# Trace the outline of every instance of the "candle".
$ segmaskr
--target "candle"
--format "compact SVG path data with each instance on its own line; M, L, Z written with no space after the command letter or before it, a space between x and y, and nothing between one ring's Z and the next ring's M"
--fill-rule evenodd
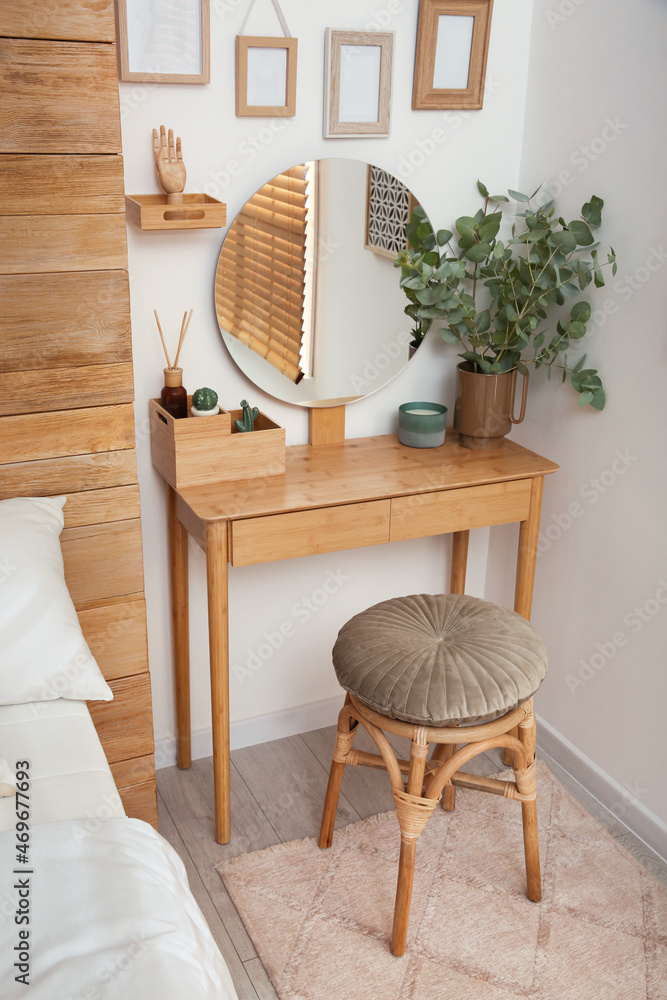
M398 414L399 434L399 442L409 447L424 448L440 447L444 443L447 417L447 409L443 404L415 400L400 405Z

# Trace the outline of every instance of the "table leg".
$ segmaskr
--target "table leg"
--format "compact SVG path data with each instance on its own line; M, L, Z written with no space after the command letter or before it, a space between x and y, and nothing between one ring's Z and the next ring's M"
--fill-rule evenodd
M530 621L536 562L543 487L543 476L532 479L528 519L520 523L520 528L516 576L514 610ZM505 748L503 755L503 763L507 766L512 765L513 757L512 752ZM509 734L516 737L519 731L515 727Z
M465 594L465 588L469 535L469 530L463 530L452 533L452 549L450 593L457 594Z
M179 768L189 768L191 763L190 699L189 652L189 591L188 568L188 533L178 519L176 510L177 496L172 488L168 486L168 510L171 610L172 625L177 728L177 760Z
M206 527L206 550L211 688L216 841L221 844L229 843L231 835L230 806L229 684L228 613L228 572L227 521L209 522Z
M530 621L537 551L543 487L543 476L533 478L532 483L528 518L520 523L520 529L516 578L514 610Z

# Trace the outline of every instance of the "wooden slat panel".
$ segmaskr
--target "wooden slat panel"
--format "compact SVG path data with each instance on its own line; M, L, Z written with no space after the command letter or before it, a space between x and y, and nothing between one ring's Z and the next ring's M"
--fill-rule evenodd
M0 465L70 455L78 455L131 448L134 443L134 426L133 407L130 403L114 406L86 408L68 411L10 416L0 420ZM81 487L94 485L81 482Z
M104 214L124 212L123 160L119 155L74 156L56 155L5 155L0 158L0 204L3 215L27 215Z
M0 152L19 153L117 153L121 151L121 141L115 45L82 42L36 41L0 38Z
M403 540L523 520L527 518L530 504L531 480L527 479L438 492L408 497L401 497L391 500L391 541Z
M137 483L132 485L78 492L68 495L64 510L65 528L138 518L140 514L139 487Z
M127 272L119 270L0 276L0 358L2 371L18 371L90 364L131 362L131 349L129 287Z
M43 0L4 0L0 6L0 36L27 38L113 42L115 37L113 0L58 0L54 3Z
M88 610L79 610L78 615L83 633L102 672L108 681L148 671L145 602L143 598L115 603Z
M390 500L363 503L236 521L232 525L232 546L231 561L234 566L246 565L382 543L389 541Z
M131 677L112 680L110 686L115 697L111 702L88 702L88 707L109 763L145 756L154 753L150 681L148 673Z
M127 594L134 594L143 590L143 571L140 520L130 520L76 528L63 529L61 540L66 581L75 605L79 602L90 601Z
M0 466L0 500L15 496L50 496L70 493L83 487L105 488L119 484L131 484L137 481L136 456L134 449L26 462L21 462ZM0 436L4 421L11 418L5 418L0 425Z
M0 375L0 416L15 414L79 408L116 403L132 402L134 398L134 388L132 364L90 366L59 369L55 376L52 370L17 372Z
M140 819L154 827L154 829L158 829L157 799L156 784L154 779L152 782L118 788L119 793L123 806L128 817Z
M0 274L15 274L43 272L82 271L127 268L126 228L124 214L40 216L0 216Z
M118 788L141 784L155 780L155 766L154 753L146 756L118 762L110 766L114 780Z

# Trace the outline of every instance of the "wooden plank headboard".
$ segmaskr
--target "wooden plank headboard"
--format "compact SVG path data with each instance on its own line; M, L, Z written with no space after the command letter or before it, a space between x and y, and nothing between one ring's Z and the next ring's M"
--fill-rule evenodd
M150 680L148 669L140 516L134 440L133 381L123 179L113 0L64 0L45 6L41 0L4 0L0 8L0 316L0 497L67 494L62 545L67 581L88 642L114 692L114 702L89 705L127 813L157 824Z

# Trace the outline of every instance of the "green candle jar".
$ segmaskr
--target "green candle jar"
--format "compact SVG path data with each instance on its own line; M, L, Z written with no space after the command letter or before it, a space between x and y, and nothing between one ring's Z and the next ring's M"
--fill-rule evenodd
M415 401L399 405L399 442L405 446L417 448L433 448L441 446L444 442L447 419L447 407L438 403Z

